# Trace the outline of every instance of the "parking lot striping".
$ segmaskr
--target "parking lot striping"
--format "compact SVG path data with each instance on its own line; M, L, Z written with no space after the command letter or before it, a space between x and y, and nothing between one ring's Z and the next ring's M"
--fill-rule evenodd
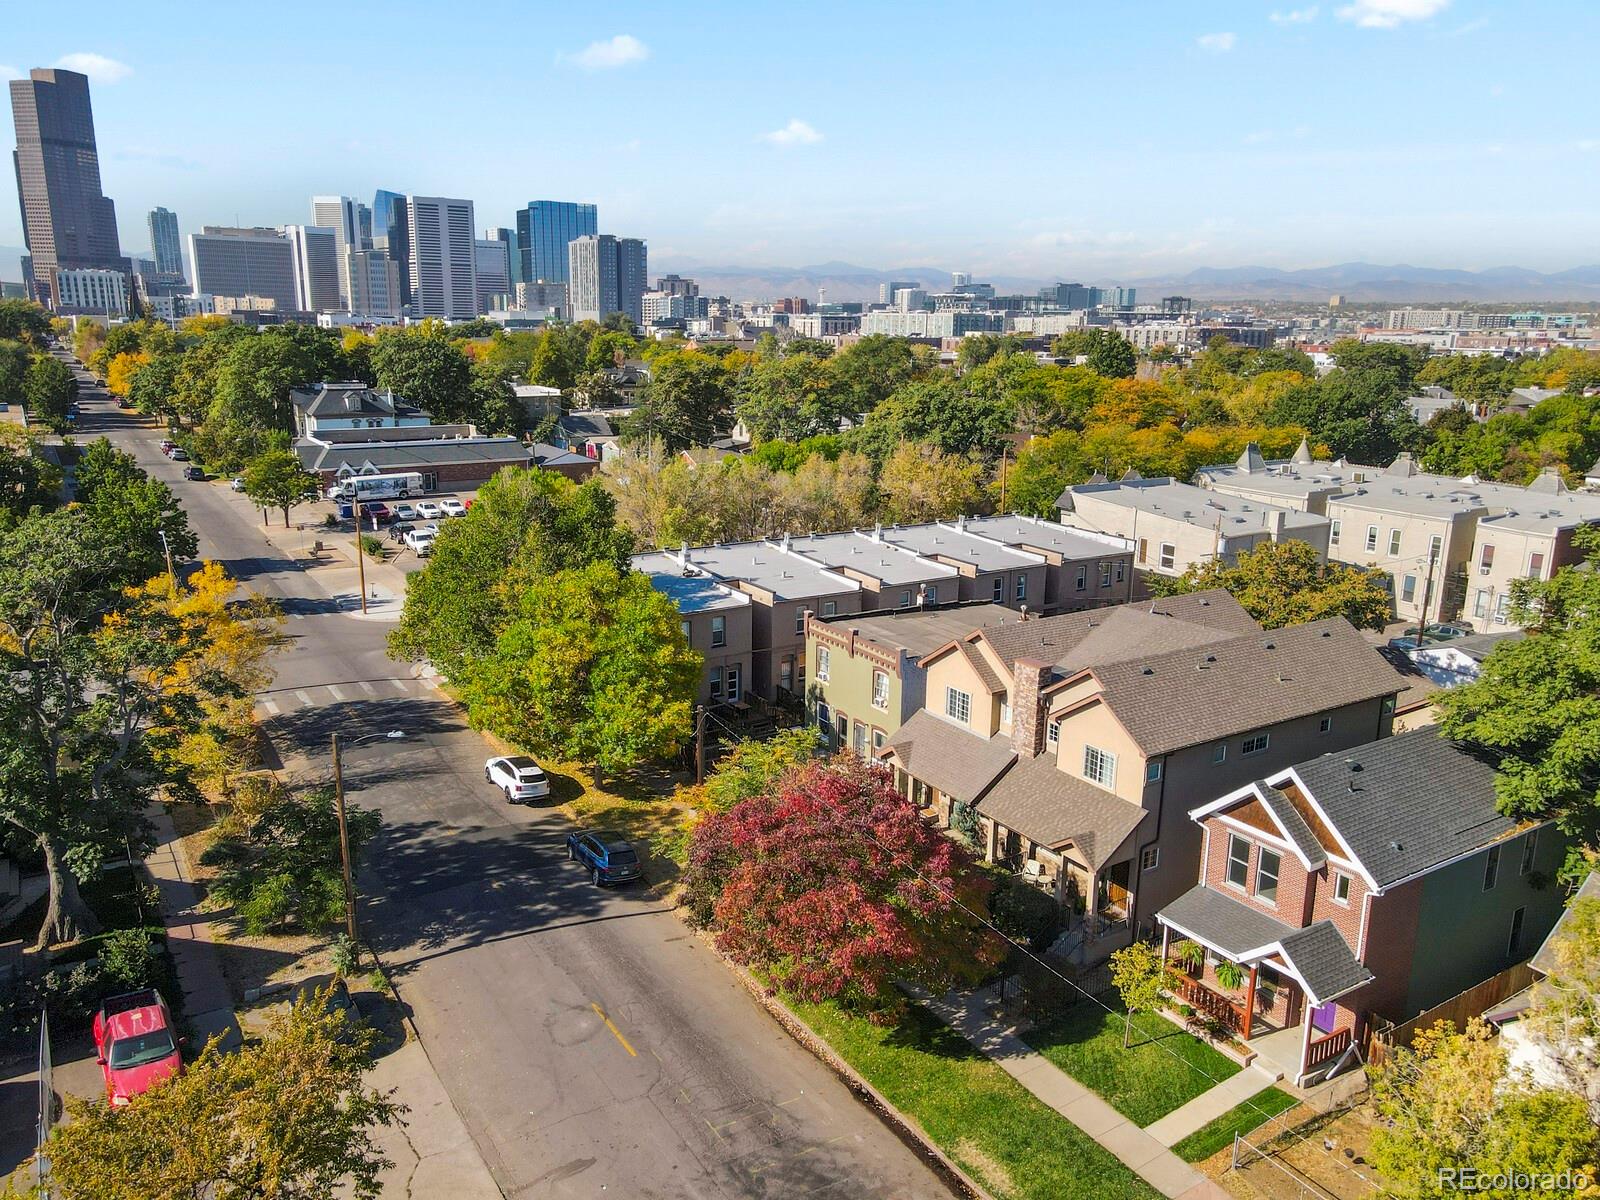
M342 702L346 700L345 694L335 685L328 685L327 689L333 696L337 700Z
M601 1018L608 1029L631 1057L637 1057L637 1053L628 1041L598 1003L591 1002L591 1007Z

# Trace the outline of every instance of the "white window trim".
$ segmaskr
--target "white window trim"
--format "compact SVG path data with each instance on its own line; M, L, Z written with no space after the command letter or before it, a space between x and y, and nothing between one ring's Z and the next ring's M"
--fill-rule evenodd
M1159 782L1162 777L1163 765L1161 759L1147 761L1145 781L1149 783Z
M875 669L873 673L872 688L872 706L880 710L888 710L888 677L887 672ZM880 692L879 683L880 679L883 685Z
M1379 526L1375 524L1371 524L1367 527L1365 545L1365 552L1372 553L1376 553L1379 534Z
M1247 736L1241 740L1241 757L1252 756L1263 753L1270 748L1270 734L1266 732ZM1260 742L1254 749L1250 748L1251 742Z
M969 693L947 685L946 690L944 714L948 719L965 724L970 724L971 714L971 697ZM958 708L965 709L965 715L958 715L953 709ZM956 697L960 697L960 705L956 703Z
M1159 845L1151 845L1143 848L1140 854L1140 868L1141 872L1153 870L1159 866Z
M817 653L817 664L815 678L820 681L826 682L830 679L831 653L830 648L825 646L819 646Z
M1333 720L1331 716L1322 716L1319 722L1319 734L1326 734L1331 732Z
M1116 755L1093 745L1084 744L1083 777L1107 790L1114 790L1116 777L1117 761ZM1101 779L1091 772L1091 755L1097 756L1103 766L1105 778Z
M1254 884L1251 890L1252 896L1264 905L1275 907L1282 874L1283 858L1281 852L1263 847L1256 857L1256 865L1254 873ZM1277 858L1277 869L1273 874L1272 893L1270 897L1262 893L1261 882L1264 873L1263 868L1264 857L1269 854Z
M1330 902L1344 907L1349 908L1352 879L1350 875L1341 871L1335 871L1330 892ZM1342 881L1346 886L1346 894L1342 899L1339 895L1339 885Z
M1251 852L1252 844L1249 839L1234 833L1230 833L1225 855L1223 879L1224 885L1241 892L1246 892L1251 873ZM1242 844L1247 849L1243 860L1245 883L1236 883L1231 877L1233 864L1238 861L1234 858L1233 850L1236 843Z

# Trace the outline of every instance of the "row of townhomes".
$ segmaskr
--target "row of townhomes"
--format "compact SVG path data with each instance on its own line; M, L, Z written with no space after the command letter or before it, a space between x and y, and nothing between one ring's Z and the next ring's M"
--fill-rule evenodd
M1267 541L1302 540L1332 561L1381 569L1392 577L1397 620L1462 621L1485 633L1511 628L1511 583L1519 577L1543 579L1584 557L1571 545L1574 530L1600 521L1600 495L1569 491L1556 468L1548 468L1527 487L1426 473L1405 453L1385 468L1314 459L1305 442L1290 460L1265 460L1252 444L1235 463L1200 469L1192 485L1167 478L1099 480L1068 488L1058 500L1063 525L1127 537L1135 543L1137 570L1177 576L1195 562L1232 558Z
M1019 615L1114 604L1131 598L1134 581L1131 544L1117 537L1068 529L1053 522L1017 516L996 516L917 525L883 527L636 554L631 564L677 602L686 638L706 659L700 697L702 703L743 705L747 700L801 704L807 693L807 619L812 615L824 618L881 611L928 611L959 603L988 602Z

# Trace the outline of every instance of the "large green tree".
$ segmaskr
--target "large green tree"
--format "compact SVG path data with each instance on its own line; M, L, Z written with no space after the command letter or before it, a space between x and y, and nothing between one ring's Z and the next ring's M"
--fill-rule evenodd
M472 722L538 754L592 765L597 778L670 754L689 738L703 659L687 645L680 629L680 614L671 599L651 586L648 576L604 562L537 578L515 598L510 622L500 633L491 654L473 663L462 684Z
M814 436L838 433L839 419L849 413L854 401L848 392L835 387L835 374L827 361L807 354L789 353L780 358L760 360L740 381L736 411L753 438L759 442L775 438L795 441Z
M381 333L371 353L372 366L379 386L389 390L429 412L437 423L451 423L470 420L472 381L470 363L458 343L450 340L443 329L425 325L415 330L392 330Z
M40 305L22 299L8 298L0 300L0 338L27 341L36 346L42 346L50 331L50 316Z
M1234 564L1209 560L1194 563L1178 577L1151 576L1147 581L1153 594L1170 595L1220 588L1227 590L1264 628L1273 629L1341 615L1358 628L1381 630L1391 620L1392 601L1385 572L1325 562L1311 545L1297 540L1265 543L1239 553Z
M167 551L178 564L194 557L198 548L197 537L188 524L187 516L166 482L149 477L130 455L111 446L106 438L97 438L80 456L74 475L77 499L89 516L98 536L106 543L123 548L119 575L123 584L134 584L164 571Z
M1401 452L1421 443L1421 431L1406 402L1409 391L1402 372L1388 367L1340 367L1320 380L1291 387L1275 403L1268 416L1278 424L1303 426L1315 441L1326 445L1333 454L1364 464L1387 465Z
M1485 658L1477 679L1439 694L1440 728L1449 736L1479 750L1495 763L1497 799L1502 812L1519 819L1554 819L1584 847L1600 847L1600 571L1595 570L1596 536L1590 529L1577 539L1592 555L1582 569L1562 568L1549 581L1520 580L1513 586L1512 619L1530 627L1527 637L1501 643Z
M511 620L520 593L545 576L598 562L624 570L633 543L628 534L616 526L614 499L597 480L577 485L551 472L507 468L483 485L469 513L445 525L423 569L411 577L400 623L389 639L391 647L400 657L429 660L454 679L466 671L473 660L492 652L499 634Z
M54 505L61 482L61 473L43 453L42 433L10 423L0 424L0 531L9 528L24 518L35 508L48 508Z
M30 420L42 423L58 434L69 430L68 411L78 394L78 386L75 378L66 363L52 355L41 353L34 356L26 372L23 383L23 399L28 411Z
M0 403L16 405L23 403L25 398L24 386L31 361L31 351L20 341L12 339L0 339Z
M1132 344L1125 338L1111 330L1098 328L1086 328L1061 334L1052 342L1052 351L1059 357L1084 358L1084 365L1097 374L1107 378L1124 378L1133 376L1137 363L1137 354Z
M623 438L632 443L658 442L669 452L710 443L727 425L731 399L729 382L722 364L712 357L689 351L672 351L657 356L651 364L651 378L643 388L637 408L622 427Z
M291 509L298 504L318 497L319 477L303 466L297 454L287 449L271 449L251 460L245 468L243 478L245 493L258 507L281 510L285 528L289 527Z

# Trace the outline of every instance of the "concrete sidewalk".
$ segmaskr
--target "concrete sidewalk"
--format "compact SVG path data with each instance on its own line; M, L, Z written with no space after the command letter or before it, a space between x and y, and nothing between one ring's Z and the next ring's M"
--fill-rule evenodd
M924 999L932 1011L1040 1099L1086 1133L1165 1196L1187 1200L1226 1200L1228 1194L1189 1164L1182 1161L1154 1137L1125 1118L1099 1096L1076 1081L986 1014L981 992L951 993L941 998Z
M502 1200L503 1195L428 1059L421 1042L409 1037L401 1048L379 1060L366 1082L380 1091L395 1090L397 1100L408 1107L403 1127L379 1128L373 1133L378 1149L395 1164L380 1176L384 1197L448 1197L452 1200Z
M1278 1081L1282 1076L1251 1064L1145 1128L1147 1133L1165 1146L1172 1146Z

